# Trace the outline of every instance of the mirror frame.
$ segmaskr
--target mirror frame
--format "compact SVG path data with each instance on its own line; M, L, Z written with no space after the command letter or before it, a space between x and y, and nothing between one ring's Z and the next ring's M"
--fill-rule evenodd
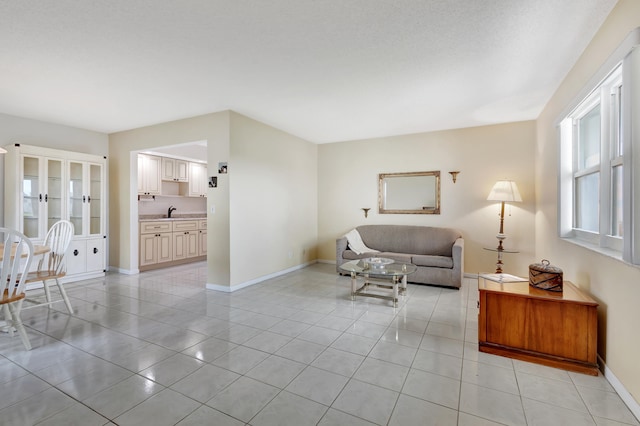
M382 173L378 175L378 212L381 214L440 214L440 171L427 171L423 172L388 173ZM431 209L402 210L392 209L385 209L384 188L384 182L386 178L401 177L421 177L424 176L431 176L435 177L435 208Z

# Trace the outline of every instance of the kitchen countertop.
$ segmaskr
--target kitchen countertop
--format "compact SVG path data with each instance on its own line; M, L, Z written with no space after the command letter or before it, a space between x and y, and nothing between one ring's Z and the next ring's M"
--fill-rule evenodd
M170 221L191 220L195 220L206 219L208 216L201 214L186 214L182 215L173 215L169 218L165 215L143 215L139 216L139 222L150 221Z

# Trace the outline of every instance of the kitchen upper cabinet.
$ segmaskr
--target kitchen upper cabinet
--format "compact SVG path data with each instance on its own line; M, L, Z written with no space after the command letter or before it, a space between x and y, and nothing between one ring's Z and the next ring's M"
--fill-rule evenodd
M138 194L145 195L161 195L161 181L162 157L143 154L138 154Z
M60 220L70 220L74 226L74 235L65 258L67 266L67 275L63 281L74 281L104 275L106 264L106 157L19 144L6 146L7 152L5 162L5 206L10 207L5 209L5 226L19 230L37 243L42 242L51 226Z
M189 178L189 166L187 161L165 157L162 157L162 180L168 181L183 182L188 182Z
M206 197L207 185L207 167L205 164L197 163L189 163L189 191L188 195L192 197Z
M190 162L173 158L144 154L138 154L138 195L162 195L173 196L206 197L208 184L207 179L207 165L202 163Z

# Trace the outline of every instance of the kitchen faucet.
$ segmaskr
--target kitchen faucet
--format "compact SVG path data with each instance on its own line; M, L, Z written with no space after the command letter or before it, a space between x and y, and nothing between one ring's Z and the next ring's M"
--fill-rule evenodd
M168 218L171 218L171 215L173 211L178 210L172 205L171 205L168 210Z

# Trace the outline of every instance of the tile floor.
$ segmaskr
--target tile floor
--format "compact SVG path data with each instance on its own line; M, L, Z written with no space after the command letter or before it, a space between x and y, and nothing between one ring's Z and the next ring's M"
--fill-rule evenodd
M53 309L38 307L22 312L34 349L25 352L18 336L0 335L0 424L5 425L242 425L496 425L636 425L640 424L603 377L593 377L481 353L477 349L476 281L468 278L460 291L410 284L407 295L395 310L387 301L360 297L353 303L349 296L349 278L337 276L332 265L317 264L230 294L204 290L206 266L201 263L131 276L110 273L106 278L66 285L76 313L69 317L60 303Z

